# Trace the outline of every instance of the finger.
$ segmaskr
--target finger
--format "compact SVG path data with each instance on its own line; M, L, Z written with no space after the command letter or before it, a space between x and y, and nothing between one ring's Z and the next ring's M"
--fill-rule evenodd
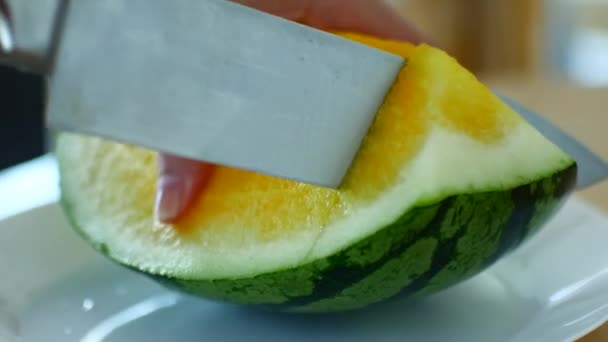
M209 164L173 156L160 154L158 161L158 179L156 200L155 207L155 217L159 222L168 223L175 222L187 209L208 179L213 166Z
M304 20L315 0L231 0L233 1L249 7L294 21L300 22Z
M381 0L233 0L236 2L266 12L321 29L350 31L373 35L381 38L407 41L417 44L428 40L392 7Z
M382 38L407 41L416 44L423 42L426 40L420 32L403 17L391 6L380 0L314 0L314 2L309 8L309 12L306 16L308 21L313 25L323 29L352 31L371 35Z

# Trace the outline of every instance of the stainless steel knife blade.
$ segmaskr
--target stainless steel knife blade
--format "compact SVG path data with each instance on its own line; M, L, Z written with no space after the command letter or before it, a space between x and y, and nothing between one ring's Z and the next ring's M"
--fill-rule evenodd
M190 158L330 187L337 187L350 165L378 109L404 63L403 58L225 0L184 0L162 1L134 0L82 0L72 1L46 0L45 14L30 2L8 0L10 5L22 20L15 28L17 58L33 54L27 63L34 70L50 71L46 119L52 127L106 138ZM62 18L60 26L49 19L49 13L58 12L57 8L63 8L56 16ZM34 29L25 25L26 17L35 22ZM48 45L49 37L56 39Z
M109 138L190 158L330 187L337 187L348 169L378 109L404 62L403 58L224 0L184 0L162 1L134 0L77 0L68 6L50 85L48 108L48 122L55 127Z

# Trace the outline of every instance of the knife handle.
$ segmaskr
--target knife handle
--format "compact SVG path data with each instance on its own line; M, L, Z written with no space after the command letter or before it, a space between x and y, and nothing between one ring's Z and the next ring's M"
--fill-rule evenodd
M34 1L22 0L0 0L0 64L6 64L37 73L47 73L51 70L53 53L57 40L58 30L67 6L67 0L38 0Z

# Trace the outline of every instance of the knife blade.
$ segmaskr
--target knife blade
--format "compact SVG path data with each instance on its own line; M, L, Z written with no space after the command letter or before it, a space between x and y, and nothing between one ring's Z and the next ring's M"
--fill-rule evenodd
M47 118L50 125L58 129L93 135L194 159L334 188L339 186L388 91L404 63L403 58L225 0L177 0L171 1L125 0L77 0L68 4L59 36L48 93Z
M36 69L44 68L43 60L53 59L47 102L47 119L50 126L58 129L89 134L190 158L329 187L337 187L350 165L378 109L404 62L403 58L225 0L178 0L174 1L120 0L79 0L63 3L62 22L55 35L57 41L48 48L54 54L36 60ZM11 5L21 17L37 17L37 22L50 22L30 3L13 0ZM23 40L41 51L44 39ZM32 30L39 38L44 30Z

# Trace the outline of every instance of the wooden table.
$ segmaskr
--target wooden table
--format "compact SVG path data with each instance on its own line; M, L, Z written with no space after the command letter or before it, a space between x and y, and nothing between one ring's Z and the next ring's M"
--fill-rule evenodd
M606 160L608 156L608 88L585 88L561 81L548 80L507 76L490 75L480 77L489 86L521 103L528 108L543 115L560 127L570 133ZM605 181L577 194L604 211L608 213L608 181ZM605 324L581 339L577 342L608 342L608 323Z

